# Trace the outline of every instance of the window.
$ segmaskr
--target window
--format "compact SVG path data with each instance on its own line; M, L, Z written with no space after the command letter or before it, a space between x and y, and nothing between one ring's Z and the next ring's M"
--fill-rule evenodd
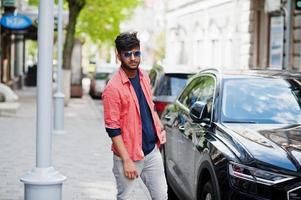
M270 68L277 69L282 69L283 63L283 53L284 45L283 41L284 31L284 20L283 16L271 16L270 21L270 35L269 54L269 64Z
M191 76L188 74L164 74L166 75L162 76L159 82L157 87L156 87L154 92L154 96L173 96L176 98L181 91L185 85L189 76Z
M186 58L185 43L184 41L180 41L179 43L179 47L178 51L179 51L178 58L179 60L178 59L178 64L186 64L187 60Z
M224 81L223 88L222 111L222 122L240 123L242 122L255 123L301 123L301 85L300 80L295 79L267 78L242 78L240 79L228 79Z
M191 81L189 84L180 96L179 101L181 103L188 108L189 108L197 101L199 101L206 102L208 105L212 105L213 98L215 86L215 81L213 77L211 76L206 76L208 75L204 76L198 77ZM208 108L209 113L211 113L211 106Z

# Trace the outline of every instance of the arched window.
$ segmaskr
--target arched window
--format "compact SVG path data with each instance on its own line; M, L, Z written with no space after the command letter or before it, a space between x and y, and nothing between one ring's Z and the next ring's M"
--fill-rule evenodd
M221 40L220 35L221 37L221 31L214 21L211 21L210 25L209 26L209 56L208 54L209 59L209 63L211 67L220 67L221 65L221 58L222 60L221 53Z
M176 49L177 53L176 52L178 64L187 64L187 57L186 52L187 54L186 47L185 39L186 37L186 33L185 29L181 26L179 26L178 29L178 37Z
M205 66L205 57L207 56L203 55L206 53L205 48L204 36L205 32L203 28L202 28L197 22L193 31L193 65L198 66Z

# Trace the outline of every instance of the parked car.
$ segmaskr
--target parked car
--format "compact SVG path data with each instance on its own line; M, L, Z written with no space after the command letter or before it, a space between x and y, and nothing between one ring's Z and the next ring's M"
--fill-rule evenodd
M162 66L157 64L153 66L148 73L149 76L152 89L152 92L154 92L155 85L157 85L160 78L164 72L164 70Z
M292 200L301 199L301 74L285 71L251 71L223 72L213 69L208 69L200 72L191 79L179 96L174 104L169 105L164 112L161 119L167 133L167 142L164 146L162 152L167 180L170 187L169 193L174 192L179 199L202 200L227 200L232 199L251 200Z
M188 79L194 74L197 73L190 69L184 68L186 70L178 70L174 69L166 70L162 71L156 75L156 81L151 81L153 85L153 101L155 105L155 108L159 116L159 118L167 105L174 102L181 91L186 84Z
M103 69L98 69L95 73L92 79L91 80L89 92L90 96L94 98L101 98L102 93L107 83L116 69L114 68L101 68Z

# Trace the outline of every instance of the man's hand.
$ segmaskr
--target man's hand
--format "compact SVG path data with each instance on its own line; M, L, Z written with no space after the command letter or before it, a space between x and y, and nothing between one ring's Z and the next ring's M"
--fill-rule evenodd
M127 159L123 161L123 167L125 176L129 179L134 179L138 177L138 173L136 167L134 163L131 159Z
M166 131L163 129L161 132L162 137L161 144L165 144L166 142Z
M123 162L123 166L124 174L128 179L133 179L138 177L138 172L134 163L131 159L126 149L121 135L117 135L119 136L112 137L112 140L113 144L117 150Z

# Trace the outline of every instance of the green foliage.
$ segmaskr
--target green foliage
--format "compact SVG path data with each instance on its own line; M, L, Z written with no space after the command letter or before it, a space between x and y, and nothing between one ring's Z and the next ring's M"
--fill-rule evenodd
M36 57L37 56L37 52L38 46L36 41L28 40L26 43L28 54L33 57Z
M119 25L121 21L128 18L131 14L133 10L142 0L86 0L86 5L81 12L78 21L76 31L77 36L81 34L86 34L90 37L93 42L112 42L115 37L119 32Z
M112 42L115 37L119 32L119 25L121 21L127 19L132 13L133 9L139 5L143 0L86 0L84 8L81 10L79 18L77 20L76 35L79 36L84 35L90 37L93 42ZM38 6L39 0L29 0L29 4ZM66 0L64 0L64 8L68 8ZM73 0L73 3L82 2L82 0ZM59 0L55 0L56 4Z
M39 3L39 0L28 0L29 5L33 5L38 7ZM68 9L68 5L66 1L64 0L63 1L63 7L64 9ZM57 4L58 4L58 0L54 0L54 3Z
M130 16L133 10L142 0L64 0L64 8L69 8L69 23L66 28L66 34L63 53L63 69L71 69L71 62L72 50L74 42L74 35L79 36L84 36L90 38L92 42L99 44L110 44L119 32L119 28L120 22ZM39 5L39 0L29 0L30 5ZM56 5L58 0L55 0Z
M31 5L36 5L37 6L39 2L39 0L28 0L28 3Z

